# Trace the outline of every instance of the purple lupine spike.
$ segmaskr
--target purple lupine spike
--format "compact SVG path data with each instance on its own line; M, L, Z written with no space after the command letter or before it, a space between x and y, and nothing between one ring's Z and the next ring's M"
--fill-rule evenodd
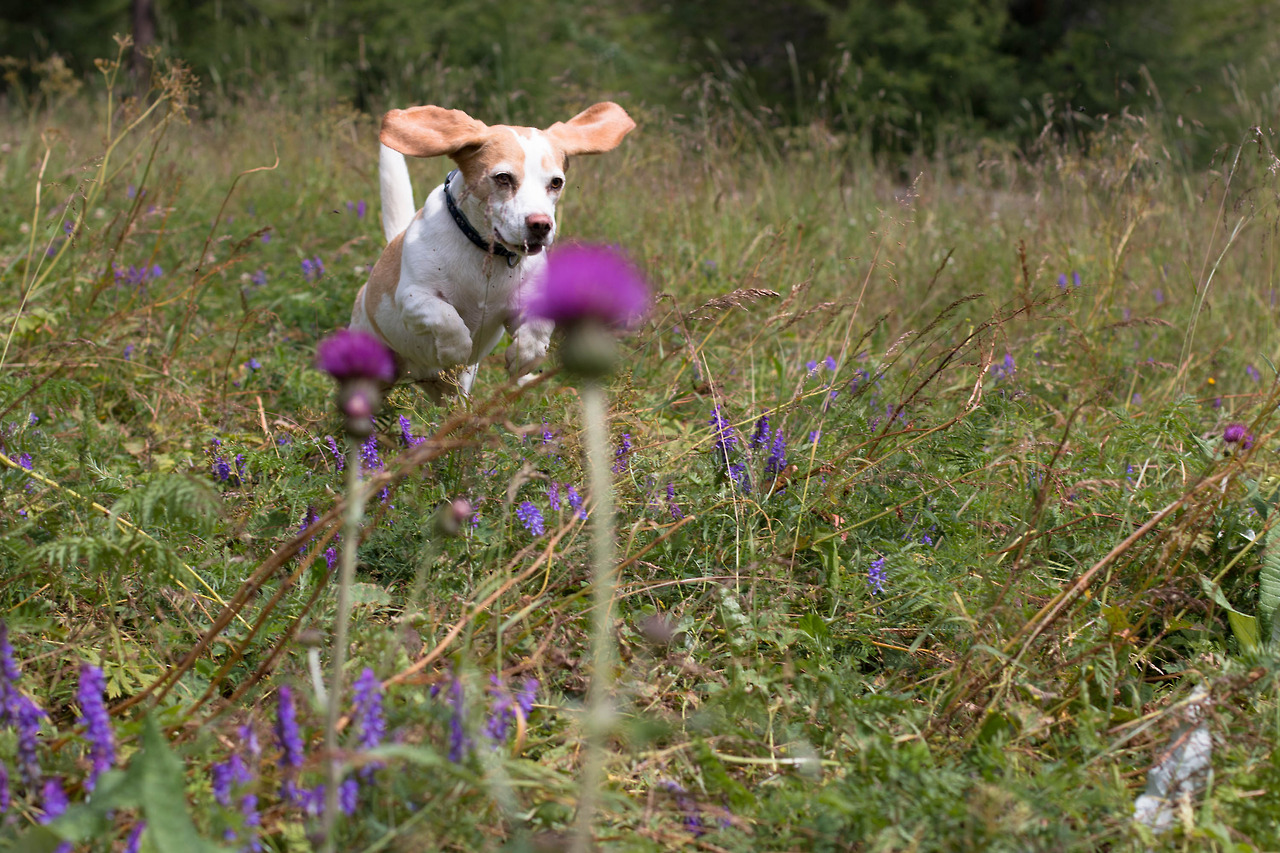
M505 742L510 722L514 719L513 698L509 692L503 688L501 680L496 674L489 677L491 682L489 690L493 700L484 730L486 735L497 745Z
M561 505L560 484L553 481L548 485L547 492L548 501L551 509L557 512L561 509Z
M381 745L385 733L386 723L383 710L382 692L381 683L371 668L366 667L353 684L353 702L355 709L355 718L358 723L360 732L359 743L362 749L372 749Z
M884 570L885 558L882 557L872 562L868 570L868 582L872 589L873 594L878 594L883 592L885 580L885 574Z
M461 762L470 745L470 740L466 734L464 722L464 710L465 694L462 681L455 675L451 680L448 688L449 700L451 706L450 729L450 741L449 760L454 763Z
M786 468L786 441L782 430L778 429L774 437L770 454L765 463L765 477L774 478L779 477Z
M761 415L758 420L750 442L753 449L759 449L769 444L770 440L771 430L770 423L767 415Z
M106 684L102 670L98 667L85 663L81 667L77 698L81 709L80 716L85 728L85 735L90 747L91 769L85 781L85 789L92 792L99 777L113 766L115 759L114 734L104 700Z
M146 827L146 821L139 821L133 828L127 838L123 853L138 853L141 839Z
M727 464L729 452L736 446L737 440L733 433L732 428L724 418L719 406L715 406L708 422L713 428L715 436L714 448L723 462Z
M7 767L2 763L0 763L0 814L4 814L8 812L11 805L11 791Z
M304 760L304 747L297 720L295 704L291 689L287 685L280 687L278 694L278 712L275 731L284 766L292 771L302 767Z
M666 489L667 501L668 508L674 520L679 520L684 518L684 513L676 502L676 498L674 482L669 482Z
M545 521L539 509L532 502L524 501L518 507L515 514L517 518L533 537L540 537L545 531Z
M12 722L16 730L18 739L17 750L19 768L24 782L28 788L34 789L39 782L40 774L37 752L42 721L47 715L33 700L21 693L15 693L12 698Z
M336 441L332 435L325 435L325 441L332 455L335 460L337 471L342 472L345 466L345 459L344 455L339 448Z

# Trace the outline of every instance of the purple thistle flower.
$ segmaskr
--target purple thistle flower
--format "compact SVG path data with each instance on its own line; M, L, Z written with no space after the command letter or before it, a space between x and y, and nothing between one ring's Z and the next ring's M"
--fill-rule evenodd
M524 306L526 313L565 325L584 320L595 320L607 326L626 327L641 317L648 307L649 289L643 278L619 250L603 246L568 246L559 249L549 256L544 276L534 289Z
M287 685L279 687L278 698L278 712L275 730L283 764L287 769L295 771L304 765L304 747L297 720L296 711L291 689Z
M536 506L527 500L520 504L515 513L517 518L533 537L540 537L545 531L545 524L543 516Z
M1229 423L1224 430L1223 439L1225 443L1236 443L1245 438L1247 429L1246 425L1239 423Z
M868 572L868 582L872 589L873 595L883 592L885 577L884 566L885 558L881 557L871 563Z
M752 435L750 442L753 449L758 449L764 447L769 443L771 434L770 424L767 415L761 415L757 422L754 433Z
M108 712L103 699L106 687L104 674L100 668L84 663L81 667L77 697L80 707L80 718L85 727L85 736L90 746L91 769L85 781L85 790L93 791L98 778L113 766L115 759L115 750L113 732Z
M357 330L343 329L318 343L315 366L340 381L356 379L365 379L387 383L394 381L397 371L393 355L379 339L368 333Z
M138 853L140 846L140 841L143 833L146 827L146 821L140 821L132 829L126 841L123 853Z
M615 461L612 469L613 473L621 473L625 471L629 468L629 455L632 449L631 435L628 433L621 435L621 440L615 452Z
M558 512L561 508L560 484L554 481L549 483L547 490L548 501L551 509Z
M765 463L765 475L769 478L777 478L786 468L786 443L783 432L780 428L775 434L770 454Z
M575 487L569 486L566 493L568 504L577 514L581 520L586 520L588 515L585 509L583 500L579 495Z

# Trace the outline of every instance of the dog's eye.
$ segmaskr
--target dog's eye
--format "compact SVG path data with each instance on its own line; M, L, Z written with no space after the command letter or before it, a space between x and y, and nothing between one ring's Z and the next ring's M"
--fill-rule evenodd
M515 179L513 175L509 173L503 172L501 173L497 173L492 176L492 180L498 185L505 188L511 188L515 186Z
M554 177L549 184L550 189L556 191L561 190L564 185L564 179L560 177Z

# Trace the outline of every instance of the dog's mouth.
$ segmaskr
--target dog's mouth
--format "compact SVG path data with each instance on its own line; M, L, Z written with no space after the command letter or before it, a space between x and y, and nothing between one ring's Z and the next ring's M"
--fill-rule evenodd
M514 252L527 255L536 255L542 252L547 246L547 241L539 240L528 240L521 242L515 242L505 239L495 227L494 232L494 239L503 246Z

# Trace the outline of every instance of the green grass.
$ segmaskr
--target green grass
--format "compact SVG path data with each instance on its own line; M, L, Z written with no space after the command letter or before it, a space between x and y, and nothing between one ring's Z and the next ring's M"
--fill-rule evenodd
M1275 648L1244 645L1201 580L1211 578L1237 612L1254 614L1274 479L1276 211L1273 136L1255 133L1208 172L1187 172L1163 151L1160 130L1129 118L1103 126L1086 152L1052 146L892 167L819 130L775 136L733 112L685 122L628 103L641 128L614 154L576 161L560 227L572 239L621 243L645 270L659 297L611 386L614 440L634 447L615 479L619 554L617 709L599 839L605 849L846 850L1280 849ZM321 781L321 714L307 669L310 649L327 659L334 601L320 544L294 538L311 509L319 536L338 530L342 479L325 437L341 435L329 379L310 367L317 339L346 323L353 295L380 249L374 119L338 109L319 115L253 102L188 121L167 109L184 96L178 80L165 101L103 156L139 105L107 106L104 90L35 115L9 114L0 164L0 451L32 470L0 469L0 601L24 674L19 686L50 713L41 767L77 788L87 769L73 691L80 660L104 667L124 764L142 766L144 717L159 722L182 761L193 831L215 840L236 818L214 802L208 774L252 723L265 750L254 768L267 849L308 850L309 820L278 797L283 773L271 732L278 686L292 686L310 742L304 785ZM412 387L393 391L378 436L391 492L372 503L360 556L350 676L369 666L383 679L394 740L357 816L342 823L341 850L530 849L572 826L590 652L589 527L547 497L551 482L586 491L575 389L556 371L518 394L505 386L499 351L483 365L474 402L439 409ZM1212 691L1213 777L1158 840L1132 825L1133 803L1198 683ZM494 751L482 733L495 673L509 686L536 676L539 700L520 739ZM123 802L81 850L117 849L147 802ZM15 803L0 835L21 850L42 800L15 780ZM478 524L453 538L437 530L435 507L460 496L476 505ZM715 406L733 427L748 489L726 471L710 421ZM787 466L777 477L751 439L762 415L787 439ZM1226 422L1247 422L1256 440L1246 453L1224 453ZM547 533L534 538L513 516L525 500L545 514ZM414 165L419 198L448 170L444 160ZM460 723L478 747L451 762L450 733ZM399 439L399 415L429 441L408 450ZM320 257L325 275L306 282L300 261ZM0 753L11 768L17 741L6 727ZM883 558L884 588L876 593L867 573ZM129 267L163 272L131 285Z

